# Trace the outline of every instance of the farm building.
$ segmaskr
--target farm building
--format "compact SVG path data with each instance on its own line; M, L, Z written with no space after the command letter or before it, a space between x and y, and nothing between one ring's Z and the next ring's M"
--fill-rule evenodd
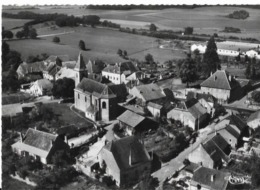
M52 82L48 81L50 80L45 79L41 79L36 81L32 83L31 82L29 89L25 90L25 92L29 93L35 96L39 96L48 95L52 93L51 91L52 91L53 86Z
M247 121L247 125L253 130L254 130L258 127L260 127L260 110L257 111L251 114Z
M107 175L111 176L113 180L115 180L117 186L122 187L127 187L134 184L138 183L141 177L146 177L150 175L151 171L151 163L152 159L145 148L143 144L134 136L129 136L131 137L127 137L107 143L102 149L98 155L99 163L100 167L105 169Z
M41 131L35 129L29 128L24 137L21 133L20 141L17 142L12 145L11 146L14 153L16 153L21 156L31 156L35 159L37 159L44 164L50 164L52 156L54 155L56 151L61 150L68 150L68 145L60 138L56 135L55 135Z

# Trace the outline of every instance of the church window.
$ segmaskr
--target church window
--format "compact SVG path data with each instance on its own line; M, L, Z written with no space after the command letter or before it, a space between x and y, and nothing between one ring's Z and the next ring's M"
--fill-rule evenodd
M78 94L78 99L80 99L80 94Z
M106 102L102 102L102 108L105 109L106 109Z

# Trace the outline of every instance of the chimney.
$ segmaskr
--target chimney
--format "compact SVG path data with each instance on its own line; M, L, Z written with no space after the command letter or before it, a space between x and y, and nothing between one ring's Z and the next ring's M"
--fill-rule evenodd
M211 176L211 182L214 182L215 175L213 173Z
M64 137L64 142L68 144L68 140L66 134Z
M37 130L37 127L35 125L34 130Z
M230 74L229 76L229 81L233 80L232 79L232 76Z
M24 138L23 134L22 133L21 131L20 134L20 141L23 142Z

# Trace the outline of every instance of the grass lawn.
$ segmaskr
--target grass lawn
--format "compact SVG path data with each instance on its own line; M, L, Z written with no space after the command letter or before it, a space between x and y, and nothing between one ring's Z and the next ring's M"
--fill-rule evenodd
M5 190L32 190L35 188L31 186L26 184L26 183L21 182L10 177L4 176L3 175L2 182L2 189Z
M62 32L67 31L76 31L72 33L59 36L61 41L59 45L52 42L53 36L43 38L36 40L24 39L26 40L17 40L7 41L11 49L14 49L21 53L23 59L27 58L30 55L35 55L43 53L46 53L50 55L57 55L68 54L72 59L76 59L80 50L78 47L78 43L81 39L85 41L86 47L90 49L89 51L81 51L86 61L89 59L100 59L110 63L121 62L125 60L117 55L117 50L119 49L126 50L130 58L135 58L140 60L144 60L144 58L147 53L151 53L154 57L154 61L164 62L171 59L177 58L181 58L186 56L183 51L175 51L163 49L158 48L154 38L143 36L125 33L113 30L98 28L83 27L67 28L67 27L51 31L47 28L43 28L38 31L38 35L43 35Z
M63 122L64 125L72 125L72 124L76 126L77 127L85 127L90 128L93 126L91 122L84 118L79 117L79 116L72 111L70 109L71 103L65 104L51 103L47 103L49 104L44 104L44 107L47 107L52 109L54 113L54 114L59 115L59 120Z
M29 19L18 19L6 18L2 18L2 26L6 29L4 30L9 30L15 27L19 27L22 26L27 22L32 21Z

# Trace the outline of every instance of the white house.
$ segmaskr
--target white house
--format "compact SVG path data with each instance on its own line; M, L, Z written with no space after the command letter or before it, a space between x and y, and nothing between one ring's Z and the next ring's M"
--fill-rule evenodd
M251 58L255 57L256 59L260 59L260 55L257 51L253 50L250 50L246 52L246 55Z
M247 121L247 125L252 129L254 130L258 127L260 127L260 110L257 111L251 114Z
M51 91L53 87L52 81L51 83L48 79L41 79L39 80L38 80L32 83L31 84L30 88L25 92L27 92L35 96L40 96L45 95L51 92Z

